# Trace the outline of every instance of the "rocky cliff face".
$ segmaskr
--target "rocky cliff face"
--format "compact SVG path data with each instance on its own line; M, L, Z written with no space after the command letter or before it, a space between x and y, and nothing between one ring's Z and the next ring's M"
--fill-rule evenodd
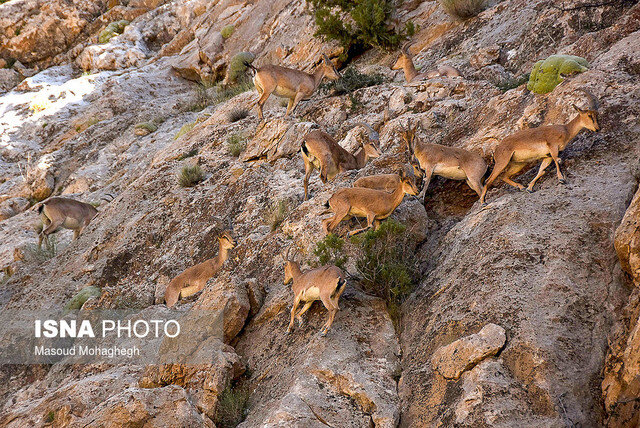
M284 109L274 96L265 106L266 122L260 123L255 112L233 123L228 115L255 100L255 89L227 98L216 88L194 82L222 79L231 56L243 50L256 54L255 64L276 63L311 70L323 51L334 57L340 49L314 37L313 21L304 2L171 0L88 2L12 0L0 6L0 56L7 67L0 69L0 212L0 304L5 311L63 307L84 286L99 286L102 295L87 302L84 309L128 307L160 314L165 306L158 303L169 280L186 268L217 254L217 234L231 222L238 244L226 266L199 295L180 305L224 313L224 338L207 342L211 365L158 367L96 365L2 366L2 426L213 426L225 389L234 382L250 391L243 427L264 426L405 427L432 426L637 426L640 412L639 222L640 7L629 0L599 6L584 2L565 2L562 7L543 1L503 0L464 23L452 20L435 1L402 3L396 17L419 25L412 51L424 70L443 64L458 67L463 79L438 78L405 86L401 74L388 70L396 55L371 51L354 61L360 71L385 73L388 81L344 95L318 94L299 106L294 119L283 119ZM350 284L334 324L326 338L316 334L327 313L318 303L308 312L308 324L286 335L292 291L282 284L284 251L294 243L311 263L316 242L324 238L320 216L331 193L362 176L391 171L405 159L399 132L409 119L422 124L419 139L473 150L489 160L497 141L519 129L566 122L574 116L572 105L585 106L584 86L599 98L601 133L581 132L561 155L567 185L559 184L551 167L530 195L501 185L488 191L488 207L481 210L475 194L464 183L433 179L427 194L427 206L407 197L392 217L406 225L420 265L420 280L401 306L396 329L383 301ZM303 164L298 154L301 136L318 124L352 151L363 137L362 120L380 131L381 157L324 185L313 175L310 201L303 202ZM29 204L55 194L96 202L108 194L115 196L74 242L69 231L58 232L58 254L46 261L31 256L37 212ZM511 83L540 59L556 53L583 56L591 69L565 81L549 94L539 96ZM179 187L175 175L183 166L198 164L205 179L194 187ZM228 138L236 133L247 145L240 157L231 156ZM109 23L129 21L120 34L103 34ZM274 203L286 207L281 223L273 227ZM226 40L219 31L230 24L235 30ZM532 170L517 178L522 183L534 177Z

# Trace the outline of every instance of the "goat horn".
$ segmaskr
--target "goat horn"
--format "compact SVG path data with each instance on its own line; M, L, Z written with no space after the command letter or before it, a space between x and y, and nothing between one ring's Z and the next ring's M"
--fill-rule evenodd
M401 51L408 54L408 48L412 45L411 41L407 41L409 42L404 43L401 48Z

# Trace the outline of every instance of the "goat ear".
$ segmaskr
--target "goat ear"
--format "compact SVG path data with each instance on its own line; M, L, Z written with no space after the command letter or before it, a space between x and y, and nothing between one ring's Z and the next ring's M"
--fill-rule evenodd
M579 112L581 113L585 113L587 111L582 109L581 109L574 104L573 103L573 108Z

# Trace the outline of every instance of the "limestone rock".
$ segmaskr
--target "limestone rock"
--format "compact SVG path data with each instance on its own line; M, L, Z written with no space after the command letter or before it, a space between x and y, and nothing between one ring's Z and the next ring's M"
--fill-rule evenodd
M5 220L26 210L30 205L29 201L23 197L14 197L16 198L7 199L1 202L0 203L0 221Z
M10 90L14 87L20 82L21 78L18 72L12 69L0 68L0 93L5 92Z
M499 59L500 55L500 46L496 45L493 45L485 48L481 48L474 53L469 60L471 66L477 69L485 67L494 63Z
M506 341L505 329L495 324L487 324L477 333L460 339L435 351L431 361L434 368L447 379L458 379L463 372L468 370L479 362L488 357L497 354L502 348Z

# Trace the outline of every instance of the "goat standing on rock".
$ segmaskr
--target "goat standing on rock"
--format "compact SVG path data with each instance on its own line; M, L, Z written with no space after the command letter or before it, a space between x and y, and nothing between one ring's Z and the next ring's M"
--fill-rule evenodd
M366 217L368 226L349 232L348 237L373 227L374 231L379 225L380 221L390 216L402 201L405 194L414 195L418 193L413 176L407 176L403 170L399 170L399 175L401 179L400 185L392 192L361 187L347 188L340 189L333 194L327 203L334 216L323 220L323 228L328 235L343 219L353 217Z
M521 130L505 138L496 148L493 155L495 164L491 174L486 181L479 199L484 206L486 192L491 184L499 177L506 183L521 190L525 190L531 193L536 182L545 172L546 168L554 161L556 168L557 176L560 183L565 183L565 179L560 169L559 160L559 153L563 151L571 140L584 128L596 132L600 130L597 120L598 103L595 97L585 89L579 89L587 95L590 105L586 110L573 105L579 114L565 125L551 125ZM541 159L542 160L537 174L527 187L513 181L511 177L519 172L528 164Z
M322 54L321 64L316 69L313 74L276 65L266 65L258 69L249 63L244 64L256 72L253 81L259 96L258 100L251 104L251 106L258 105L259 114L260 120L264 119L263 112L263 107L269 97L272 93L279 97L289 99L287 110L285 116L286 118L294 110L300 101L309 99L316 90L325 77L335 81L341 77L333 64L325 54Z
M346 281L345 276L341 269L333 265L321 267L304 272L301 271L299 263L294 260L289 258L289 249L286 256L284 285L292 282L292 289L294 296L293 306L291 310L291 317L287 332L290 333L293 329L295 319L297 318L300 326L304 323L302 316L312 305L314 301L320 300L329 312L328 318L320 332L320 336L325 336L334 321L335 316L339 309L339 300L346 287ZM298 306L302 301L304 304L303 308L297 313Z
M353 155L343 148L328 134L320 130L315 130L310 132L304 137L301 149L301 153L305 167L304 189L306 201L308 198L308 183L310 176L314 169L319 169L322 183L332 180L337 174L354 169L360 169L367 163L369 159L381 156L376 146L379 141L379 136L369 125L362 123L357 124L364 126L369 130L369 141L361 144L361 146Z

